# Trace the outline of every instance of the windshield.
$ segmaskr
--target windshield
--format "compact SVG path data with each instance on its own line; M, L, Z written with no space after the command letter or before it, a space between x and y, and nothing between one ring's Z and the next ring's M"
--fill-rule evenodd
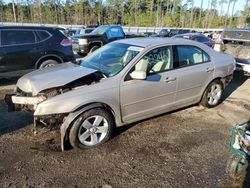
M110 26L100 26L98 27L92 31L92 33L99 34L104 34L109 27Z
M80 65L84 67L86 67L98 70L102 72L105 76L110 77L115 75L121 71L139 52L143 50L143 48L142 47L132 46L130 44L116 43L113 43L106 45L92 53L92 54L88 56L82 60Z
M85 28L78 28L75 33L77 35L84 34Z

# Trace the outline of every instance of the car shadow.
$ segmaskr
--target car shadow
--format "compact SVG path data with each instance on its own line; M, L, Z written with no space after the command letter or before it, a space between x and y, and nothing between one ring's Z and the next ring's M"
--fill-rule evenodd
M26 126L33 122L33 117L31 113L25 112L8 112L7 110L7 106L4 101L5 100L0 100L0 136L17 130Z
M10 78L0 78L0 86L5 86L9 85L16 84L18 79L20 78L18 77L12 77Z
M247 158L248 164L248 166L246 170L246 175L245 175L242 187L245 188L249 188L250 186L250 157Z
M244 84L244 83L248 78L248 77L244 75L245 74L239 72L235 72L234 74L234 78L233 79L226 88L223 95L222 100L223 101L227 99L233 92L243 84Z

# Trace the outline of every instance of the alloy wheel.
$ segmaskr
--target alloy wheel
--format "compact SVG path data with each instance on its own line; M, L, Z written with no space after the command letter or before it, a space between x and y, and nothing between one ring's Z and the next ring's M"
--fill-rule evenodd
M93 146L98 144L104 139L108 132L109 124L108 126L108 122L103 116L97 115L93 115L95 116L91 116L84 120L79 129L78 134L78 138L81 143L88 146Z

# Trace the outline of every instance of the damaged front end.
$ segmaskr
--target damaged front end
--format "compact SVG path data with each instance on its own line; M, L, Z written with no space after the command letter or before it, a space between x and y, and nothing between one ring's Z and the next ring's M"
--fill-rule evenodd
M84 70L79 73L79 71L75 71L69 70L72 74L78 74L77 76L73 75L72 77L59 75L60 71L52 71L54 72L53 76L48 70L44 70L26 75L18 80L17 86L13 93L5 95L5 101L8 107L8 111L20 111L22 110L31 112L35 112L37 108L41 105L46 101L52 98L65 93L100 82L101 78L102 79L106 77L100 72L92 69ZM34 115L34 129L39 123L39 125L47 127L51 129L55 129L59 128L63 123L70 112L66 113L48 114L48 111L43 114L39 114L39 116ZM50 74L52 82L48 80L48 75ZM72 68L75 69L75 65L72 65ZM55 106L55 108L60 108L60 106ZM40 73L42 72L46 73L43 75ZM81 67L78 68L81 69Z

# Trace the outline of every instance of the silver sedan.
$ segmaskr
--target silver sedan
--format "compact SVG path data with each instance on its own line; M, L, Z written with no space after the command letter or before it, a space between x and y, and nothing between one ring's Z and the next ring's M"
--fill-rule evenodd
M81 61L80 65L76 65L71 63L64 64L35 71L23 76L18 80L16 89L14 94L6 95L5 101L6 101L10 110L27 110L34 111L34 119L35 124L42 122L49 125L60 125L61 135L61 145L63 151L65 141L69 141L72 146L78 148L88 148L99 145L109 139L115 126L120 126L134 122L197 103L201 103L205 107L214 107L221 102L223 91L232 78L233 73L235 69L235 62L233 57L222 53L217 52L203 44L192 41L180 39L152 38L140 38L136 39L127 39L113 42L104 46L88 56Z

